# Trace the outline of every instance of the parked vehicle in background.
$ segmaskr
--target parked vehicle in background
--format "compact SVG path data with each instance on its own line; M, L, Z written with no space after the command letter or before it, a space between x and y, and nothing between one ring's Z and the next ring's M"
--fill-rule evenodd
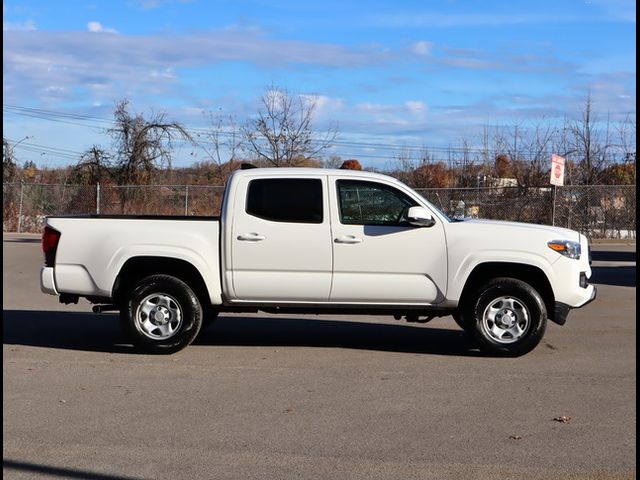
M570 309L581 307L596 298L596 288L588 283L591 274L588 239L576 231L541 225L479 220L453 221L408 186L390 177L373 173L346 170L284 169L244 169L232 174L225 191L221 218L185 217L69 216L47 217L43 238L45 264L41 272L42 292L60 296L61 303L77 302L81 296L96 304L94 311L119 310L123 324L137 345L152 351L172 353L189 345L196 337L205 318L214 318L220 312L232 312L384 314L419 322L450 315L488 353L520 356L534 349L544 335L547 319L564 325Z

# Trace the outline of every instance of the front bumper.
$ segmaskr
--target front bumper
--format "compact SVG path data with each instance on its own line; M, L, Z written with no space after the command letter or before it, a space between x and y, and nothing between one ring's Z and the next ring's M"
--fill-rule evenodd
M580 235L580 241L583 254L579 260L572 259L562 256L557 261L553 263L553 271L550 280L554 294L555 301L563 303L567 305L571 308L579 308L591 302L595 297L595 287L588 283L592 275L592 270L589 261L589 256L590 247L587 239L584 235Z
M574 308L580 308L592 302L596 299L597 295L597 290L595 286L591 285L589 286L592 287L591 297L584 303L577 307L571 307L571 306L561 302L555 302L554 307L554 315L552 320L559 325L563 325L565 324L570 310Z

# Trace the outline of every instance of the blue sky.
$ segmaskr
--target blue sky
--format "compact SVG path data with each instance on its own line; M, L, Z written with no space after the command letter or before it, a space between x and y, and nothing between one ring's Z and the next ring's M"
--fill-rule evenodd
M194 128L206 128L210 112L236 115L240 121L256 112L260 97L273 84L294 93L315 96L317 103L315 126L319 131L336 125L343 143L330 153L363 159L363 163L382 167L392 150L349 146L349 140L372 144L446 146L464 137L474 141L484 125L525 125L578 117L588 94L600 116L616 121L635 114L636 95L635 2L630 0L546 1L372 1L368 2L218 1L125 0L113 1L4 2L3 6L3 131L7 138L48 148L47 153L16 149L17 156L50 166L73 163L73 155L95 143L109 145L100 120L50 121L38 114L18 115L15 106L109 119L116 101L128 97L135 112L167 112L168 116ZM181 152L176 163L188 164L194 157Z

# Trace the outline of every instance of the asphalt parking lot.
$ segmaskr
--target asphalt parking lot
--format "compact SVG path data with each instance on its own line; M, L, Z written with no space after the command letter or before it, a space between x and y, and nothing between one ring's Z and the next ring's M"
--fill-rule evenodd
M4 234L3 241L3 478L172 479L190 478L243 479L309 478L466 479L555 478L596 479L636 478L636 244L604 244L594 246L593 282L599 285L597 301L571 313L565 327L550 324L542 344L528 355L514 359L480 356L449 316L420 326L382 317L230 315L219 318L188 349L170 356L137 355L126 342L114 314L93 314L87 301L67 307L39 291L38 270L42 260L38 236Z

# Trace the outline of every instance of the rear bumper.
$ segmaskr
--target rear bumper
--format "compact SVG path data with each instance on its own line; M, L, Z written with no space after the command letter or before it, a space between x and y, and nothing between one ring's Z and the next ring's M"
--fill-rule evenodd
M54 267L42 267L40 276L41 290L44 293L52 295L59 295L55 285L54 274Z
M597 290L594 285L589 285L592 289L590 298L583 303L577 307L573 307L564 303L560 302L555 302L554 309L554 315L552 319L554 322L560 325L564 325L566 322L569 313L571 309L576 308L580 308L592 302L596 299L597 295Z

